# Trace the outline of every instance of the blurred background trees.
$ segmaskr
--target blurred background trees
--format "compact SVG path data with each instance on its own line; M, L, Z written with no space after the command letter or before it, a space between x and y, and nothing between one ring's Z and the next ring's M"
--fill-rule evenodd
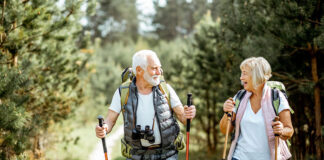
M37 159L42 157L42 151L47 128L51 125L59 122L67 118L82 101L84 95L82 89L79 85L79 80L78 75L82 69L87 59L87 55L79 51L86 46L85 39L80 39L80 34L82 30L82 26L78 22L85 14L80 11L81 1L68 1L63 5L59 7L56 1L48 1L38 0L32 1L8 0L1 0L1 7L2 11L0 31L1 29L0 84L0 101L1 111L0 124L1 128L0 133L0 158L5 159L26 158L28 157Z
M123 69L131 65L131 55L141 49L151 49L156 51L161 60L165 78L177 92L184 104L187 92L193 92L198 117L192 123L192 136L191 147L193 159L216 159L220 157L224 137L219 131L218 123L223 114L222 105L227 98L233 96L241 88L239 78L240 74L239 65L246 58L253 56L261 56L267 59L272 67L273 75L272 80L282 81L286 86L290 104L296 113L292 117L295 133L291 141L292 145L290 149L294 159L322 159L324 129L321 104L323 97L323 56L324 38L323 15L324 3L318 0L296 1L267 0L263 1L189 0L151 0L151 9L139 0L78 0L38 1L0 0L2 14L0 32L0 108L0 153L1 159L29 158L34 159L86 159L98 140L93 133L97 114L105 115L113 94L121 82L120 76Z
M134 41L136 41L139 35L138 36L139 25L138 12L136 8L136 0L98 0L95 9L96 10L95 14L87 16L88 22L84 29L90 31L92 39L98 38L102 38L102 44L105 44L109 42L113 42L117 41L126 40L129 38Z

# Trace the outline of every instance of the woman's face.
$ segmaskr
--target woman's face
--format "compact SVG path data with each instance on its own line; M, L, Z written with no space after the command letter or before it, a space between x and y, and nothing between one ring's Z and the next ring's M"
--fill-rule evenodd
M244 89L248 91L252 91L253 90L253 86L252 79L251 69L247 67L243 67L241 70L241 75L240 77L241 83L244 87Z

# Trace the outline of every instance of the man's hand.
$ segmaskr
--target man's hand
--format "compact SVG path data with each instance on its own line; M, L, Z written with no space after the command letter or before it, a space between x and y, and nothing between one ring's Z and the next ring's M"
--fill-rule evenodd
M189 108L186 104L184 107L184 115L186 119L193 119L195 117L196 113L196 109L194 105L191 105Z
M96 135L98 138L104 138L105 136L108 132L108 125L107 124L103 124L103 127L100 127L98 124L95 129Z

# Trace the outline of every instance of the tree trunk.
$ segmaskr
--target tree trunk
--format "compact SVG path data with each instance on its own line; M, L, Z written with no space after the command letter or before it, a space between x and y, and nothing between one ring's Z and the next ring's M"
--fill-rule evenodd
M217 148L217 144L218 140L217 133L218 133L216 128L216 124L217 125L215 120L213 118L214 121L213 122L214 126L213 124L213 131L212 129L213 133L212 131L213 139L213 151L215 152Z
M18 54L14 54L13 57L12 65L13 67L17 67L18 65Z
M213 141L214 153L217 149L218 139L218 130L216 129L216 125L217 126L219 122L217 120L217 97L216 92L211 92L213 93L212 96L213 112L212 110L213 115L212 113L213 127Z
M321 129L321 112L320 93L319 80L318 76L317 65L317 60L316 55L318 51L318 49L316 45L315 44L312 48L308 42L308 47L311 48L311 60L312 76L314 84L315 84L314 89L314 95L315 107L314 105L315 113L315 126L316 130L315 139L316 155L317 159L321 159L321 145L322 139L321 134L322 136Z
M212 153L212 145L211 130L212 126L211 125L210 113L209 112L210 108L209 95L209 91L207 88L205 95L206 93L205 97L206 95L205 99L206 101L207 117L207 122L208 120L207 129L207 140L208 150L208 154Z
M34 137L33 152L34 159L41 159L42 157L42 153L40 143L40 136L38 135Z
M3 26L4 20L4 10L6 6L6 0L4 0L3 3L2 11L1 22L2 27Z
M18 53L17 52L15 53L11 53L12 57L12 60L10 65L12 65L9 67L17 67L18 65ZM15 22L13 22L12 26L12 30L15 30L17 26L16 20Z

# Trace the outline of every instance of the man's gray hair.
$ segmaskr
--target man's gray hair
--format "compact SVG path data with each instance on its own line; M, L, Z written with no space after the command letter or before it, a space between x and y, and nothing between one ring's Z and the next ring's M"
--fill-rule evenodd
M261 57L251 57L246 59L241 63L240 68L241 70L246 67L249 67L247 68L251 69L252 81L253 87L256 88L261 84L264 83L270 79L272 75L271 74L271 67L267 60L265 58Z
M152 58L157 58L158 60L158 58L155 52L151 50L141 50L137 52L133 55L132 62L132 69L135 76L136 74L136 67L139 66L143 69L146 70L146 69L148 65L147 57L150 56L154 57Z

